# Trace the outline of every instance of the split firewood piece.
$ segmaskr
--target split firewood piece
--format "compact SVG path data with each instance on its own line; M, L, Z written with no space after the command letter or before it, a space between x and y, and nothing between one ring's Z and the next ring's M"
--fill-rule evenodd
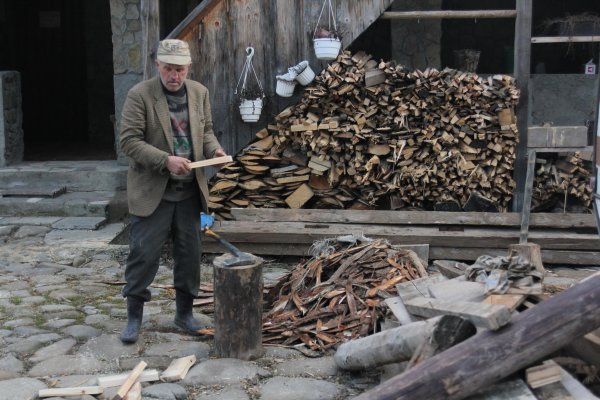
M195 364L196 360L196 355L191 355L189 356L180 358L173 360L167 369L162 373L160 377L161 381L168 382L172 382L184 379L188 372L191 367Z
M292 194L285 199L286 204L293 209L298 209L302 207L308 201L314 196L314 193L308 185L303 184L295 190Z
M220 164L223 164L234 161L230 155L226 155L226 156L217 157L209 159L193 162L189 164L190 168L198 168L203 167Z
M126 394L123 400L142 400L142 387L140 382L136 381Z
M493 330L496 330L510 322L511 316L509 309L504 306L460 301L450 302L430 298L416 297L405 302L406 307L411 314L427 318L429 318L440 315L455 315L469 320L476 325Z
M104 388L100 386L86 386L84 387L56 388L44 389L40 389L37 396L41 398L46 397L57 397L72 396L95 395L104 393Z
M526 380L529 386L534 389L543 386L553 383L558 382L561 380L560 368L558 364L554 363L543 364L528 368L525 371L526 376Z
M112 398L112 400L123 400L128 392L132 387L138 379L147 365L147 363L143 361L140 361L128 376L124 383L121 386L117 392Z
M98 385L104 388L114 387L122 385L126 381L129 376L129 373L125 373L121 374L97 377ZM141 382L151 382L159 380L159 372L155 369L150 369L148 370L144 369L142 373L139 375L138 380Z
M368 87L377 85L381 83L385 82L386 78L385 72L382 70L378 69L374 69L374 70L367 71L365 74L365 87Z
M413 321L400 296L395 297L391 297L384 300L385 303L390 309L394 315L402 325L406 325L411 323Z

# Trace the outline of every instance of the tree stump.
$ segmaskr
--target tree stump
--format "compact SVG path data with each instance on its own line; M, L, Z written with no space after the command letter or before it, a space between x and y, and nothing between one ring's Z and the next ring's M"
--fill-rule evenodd
M245 360L251 360L259 357L263 354L262 339L262 296L263 292L262 265L263 260L257 257L254 264L245 266L225 267L223 261L232 257L229 253L213 259L214 271L215 339L215 348L217 356L223 358L235 358Z

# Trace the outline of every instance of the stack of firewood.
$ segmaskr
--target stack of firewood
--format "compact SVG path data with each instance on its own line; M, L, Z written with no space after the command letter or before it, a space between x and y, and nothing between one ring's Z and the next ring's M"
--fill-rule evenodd
M287 345L304 344L312 350L321 351L329 348L340 342L369 335L375 331L386 310L383 299L397 295L396 284L427 276L426 270L414 252L404 249L396 249L382 239L344 247L341 243L333 243L322 247L327 250L306 262L298 265L272 288L269 295L270 305L263 318L263 343Z
M501 211L506 209L515 187L512 172L518 134L513 113L519 94L510 76L498 75L482 78L475 74L450 69L438 70L432 69L409 71L391 62L376 62L363 52L352 55L345 51L317 77L298 103L281 112L274 123L256 134L258 140L243 149L234 162L220 171L212 182L210 205L222 218L229 218L228 209L235 207L346 208L373 208L398 209L409 207L432 210L437 203L453 202L463 207L473 192L487 199Z
M581 153L577 152L570 156L554 158L536 158L536 172L534 180L532 196L532 210L547 211L562 208L566 210L578 206L584 209L578 211L583 212L591 206L593 196L590 181L591 171L591 162L583 159Z

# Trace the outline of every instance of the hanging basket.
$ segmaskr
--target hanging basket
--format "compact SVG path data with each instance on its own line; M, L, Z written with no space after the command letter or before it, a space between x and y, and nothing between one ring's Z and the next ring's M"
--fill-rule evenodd
M315 52L317 59L326 60L332 60L336 59L341 49L341 41L336 22L334 10L330 0L324 0L314 33L313 34L313 41ZM328 25L320 25L320 23L326 6L328 15L327 17Z
M257 122L260 118L263 106L263 98L258 98L256 99L245 99L240 102L239 108L240 114L243 121L251 123Z
M325 60L332 60L336 59L340 51L341 47L341 41L337 38L315 38L314 41L314 46L315 54L318 59Z
M284 97L292 97L297 82L294 80L287 80L279 78L277 80L276 88L276 92L279 96Z
M308 61L303 61L294 67L299 71L298 76L297 74L296 79L301 85L305 86L309 84L314 80L315 76L314 72L309 65Z
M254 54L254 49L251 47L246 48L247 56L244 66L234 93L239 98L239 110L241 118L244 122L253 123L257 122L260 118L263 106L264 91L255 71L252 64L252 58ZM258 86L258 90L250 90L247 86L247 82L248 74L251 70Z

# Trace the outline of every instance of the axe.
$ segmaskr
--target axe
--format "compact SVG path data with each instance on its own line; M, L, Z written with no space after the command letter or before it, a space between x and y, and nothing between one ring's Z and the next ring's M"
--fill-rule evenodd
M215 221L213 216L202 213L201 218L200 226L203 232L214 239L234 257L226 259L222 262L225 267L230 267L250 265L254 264L256 262L256 258L251 254L240 251L239 249L210 229Z

